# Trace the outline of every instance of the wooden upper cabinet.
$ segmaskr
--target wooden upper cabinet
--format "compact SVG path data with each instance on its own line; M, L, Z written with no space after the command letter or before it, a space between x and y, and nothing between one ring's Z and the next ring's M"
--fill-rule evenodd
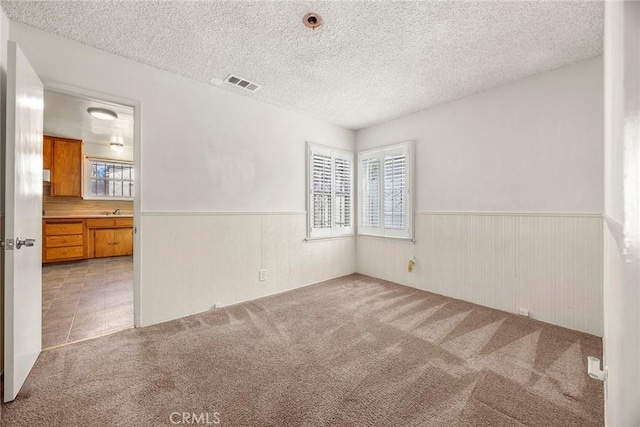
M50 163L51 175L51 196L59 196L82 197L82 173L83 151L83 141L52 137L52 154Z
M48 136L43 136L43 169L50 170L51 168L52 161L53 139Z

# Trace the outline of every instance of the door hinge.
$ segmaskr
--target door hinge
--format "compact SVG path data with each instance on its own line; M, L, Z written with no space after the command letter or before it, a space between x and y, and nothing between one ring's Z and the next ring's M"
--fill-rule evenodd
M14 250L14 243L15 243L14 239L7 239L5 240L0 240L0 246L5 248L7 250Z

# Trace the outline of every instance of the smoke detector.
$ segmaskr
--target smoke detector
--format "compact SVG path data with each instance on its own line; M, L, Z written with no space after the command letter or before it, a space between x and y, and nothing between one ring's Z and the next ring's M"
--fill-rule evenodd
M303 24L309 28L313 30L320 27L323 23L321 16L315 13L307 13L303 18Z
M233 75L229 75L225 80L226 83L242 88L250 92L256 92L261 86L255 83L249 81L240 77Z

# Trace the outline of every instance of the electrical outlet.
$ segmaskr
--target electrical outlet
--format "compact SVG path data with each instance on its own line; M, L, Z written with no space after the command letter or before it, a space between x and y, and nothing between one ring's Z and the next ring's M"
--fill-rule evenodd
M216 309L220 308L221 307L221 303L217 302L215 304L214 302L213 308Z
M529 311L525 309L521 308L519 311L519 313L520 315L525 317L529 317Z
M263 269L259 270L259 280L262 281L266 281L267 279L267 271L266 269Z

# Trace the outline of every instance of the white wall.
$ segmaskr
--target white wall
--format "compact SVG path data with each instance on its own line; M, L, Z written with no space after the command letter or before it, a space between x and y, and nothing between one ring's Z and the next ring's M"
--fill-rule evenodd
M52 82L68 84L140 101L142 105L142 157L143 177L142 210L147 211L177 211L194 212L224 211L279 212L304 211L305 199L305 140L353 150L354 132L243 97L221 89L163 71L16 23L11 22L10 38L19 43L45 84Z
M464 98L417 113L357 131L357 151L409 140L415 141L416 163L416 210L432 212L488 212L583 213L601 214L603 209L602 155L603 113L602 58L599 57Z
M640 50L640 2L606 2L605 16L605 181L604 272L604 362L609 373L605 385L605 417L607 426L640 426L640 188Z
M52 82L76 86L141 102L141 218L137 228L141 231L141 246L136 248L141 258L141 324L146 325L204 310L217 302L230 303L354 272L355 268L354 238L340 244L331 242L303 243L306 228L298 226L305 210L305 140L350 150L354 149L354 132L227 92L221 89L166 72L12 22L10 38L19 44L46 85ZM274 213L284 213L277 224L285 231L286 241L274 236L280 246L265 245L262 238ZM269 274L288 270L291 244L301 251L299 272L293 275ZM269 283L258 282L258 271L268 257ZM328 265L324 260L335 258L344 260L335 265ZM230 269L232 265L242 269L246 274ZM213 212L226 212L230 215L209 215ZM318 257L303 256L314 252ZM256 228L254 221L264 225ZM247 211L258 215L246 216Z
M358 131L356 139L358 151L408 140L415 141L416 192L415 244L358 236L357 249L357 271L508 311L529 310L531 317L598 335L602 335L602 309L603 113L603 81L602 58L595 58ZM412 254L417 258L416 272L407 274L407 263Z

